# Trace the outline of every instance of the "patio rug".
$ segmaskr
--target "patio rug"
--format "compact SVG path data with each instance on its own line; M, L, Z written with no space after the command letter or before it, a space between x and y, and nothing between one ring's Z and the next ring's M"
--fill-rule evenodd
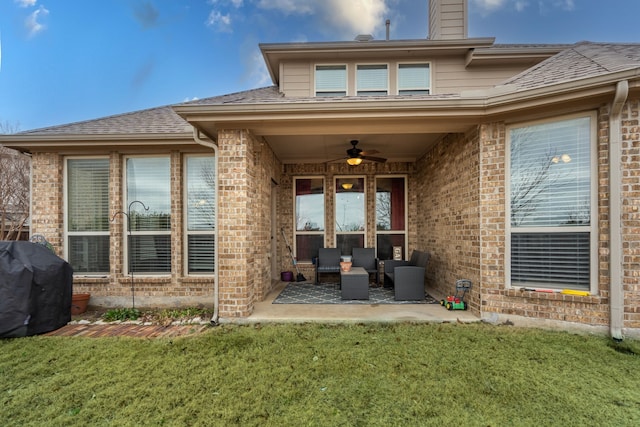
M437 304L439 302L427 294L425 300L417 301L396 301L394 298L394 290L381 287L369 287L369 300L345 300L341 299L341 293L337 283L322 283L317 285L310 283L289 283L274 300L272 304L381 304Z

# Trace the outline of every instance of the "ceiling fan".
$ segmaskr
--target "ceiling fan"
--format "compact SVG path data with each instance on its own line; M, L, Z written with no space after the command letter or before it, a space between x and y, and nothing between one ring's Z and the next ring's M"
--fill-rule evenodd
M387 159L379 157L374 157L370 155L380 153L376 150L372 150L366 152L359 148L357 148L358 140L351 140L350 142L353 147L347 150L346 151L348 156L346 158L336 159L341 160L345 159L349 165L355 166L361 164L363 160L382 163L386 162Z

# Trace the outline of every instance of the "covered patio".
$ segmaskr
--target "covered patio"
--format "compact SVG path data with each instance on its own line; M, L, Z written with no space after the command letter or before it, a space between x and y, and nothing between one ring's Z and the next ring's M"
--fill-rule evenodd
M438 304L298 304L273 304L274 299L279 295L288 283L280 282L274 282L273 289L264 300L255 304L253 313L246 318L230 319L223 319L222 322L235 323L288 322L294 323L315 322L329 323L334 322L341 323L392 322L416 322L420 323L429 322L439 323L460 322L466 323L480 321L480 319L470 311L450 311Z

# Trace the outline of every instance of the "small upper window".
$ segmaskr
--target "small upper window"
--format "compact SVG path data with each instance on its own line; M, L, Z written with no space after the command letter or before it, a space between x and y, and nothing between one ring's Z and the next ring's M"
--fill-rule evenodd
M403 95L430 94L430 75L429 64L421 63L419 64L398 64L398 94Z
M316 96L346 96L347 78L346 65L317 65L315 71L315 92Z
M388 70L387 65L374 65L357 65L357 95L361 96L384 95L388 95Z

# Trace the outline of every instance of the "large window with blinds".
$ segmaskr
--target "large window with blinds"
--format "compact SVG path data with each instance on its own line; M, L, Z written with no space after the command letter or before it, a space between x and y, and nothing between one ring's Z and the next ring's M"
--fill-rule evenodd
M512 286L528 286L550 288L566 288L582 290L594 290L597 277L597 218L595 134L595 117L588 115L547 122L511 127L508 131L508 165L509 175L508 224L509 266L510 282Z
M356 69L356 77L357 95L361 96L388 95L388 68L386 64L359 64Z
M428 63L408 63L406 64L398 64L398 73L397 77L398 83L398 95L409 95L430 94L430 67Z
M325 204L324 200L325 194L323 177L306 177L304 178L294 178L295 214L295 228L294 232L295 240L295 254L298 261L307 262L311 262L313 258L318 256L318 249L324 247L325 234Z
M110 268L109 256L109 158L67 158L66 163L66 215L65 222L67 245L66 244L67 258L75 273L94 274L107 274Z
M316 65L315 70L315 95L319 97L340 96L345 96L347 92L347 72L346 65Z
M127 258L129 271L137 273L169 273L171 269L171 223L170 210L171 206L170 187L170 157L131 157L126 159L126 184L125 207L128 211L128 225L130 232L127 236Z
M212 273L214 269L214 260L215 248L214 244L215 216L215 164L213 156L189 156L185 158L186 192L186 201L185 205L186 215L186 237L187 270L189 274L197 273Z

